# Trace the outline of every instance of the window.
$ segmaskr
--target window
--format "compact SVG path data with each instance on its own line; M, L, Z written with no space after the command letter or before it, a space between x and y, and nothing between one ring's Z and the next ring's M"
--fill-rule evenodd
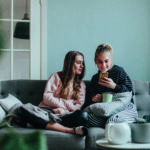
M46 34L46 0L1 0L0 3L1 16L0 17L1 27L4 34L5 43L3 48L0 47L1 50L2 48L2 55L0 58L0 69L1 71L0 76L0 80L19 79L45 79L46 77L46 38L45 40ZM19 22L26 23L27 21L30 25L30 29L29 33L30 35L30 39L23 39L15 38L14 36L14 32L16 25ZM30 19L28 20L23 20L24 15L26 12L30 14Z

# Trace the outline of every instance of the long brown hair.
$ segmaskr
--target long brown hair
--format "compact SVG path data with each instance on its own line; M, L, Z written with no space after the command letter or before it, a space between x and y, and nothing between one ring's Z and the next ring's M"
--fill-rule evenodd
M70 94L70 89L69 84L70 86L70 81L71 81L74 75L74 69L73 69L74 67L75 59L77 55L81 55L83 58L83 66L84 66L81 74L76 74L74 78L73 85L73 93L72 98L77 99L79 98L80 90L81 86L80 84L85 74L85 69L84 56L81 52L75 51L71 50L73 51L69 51L66 55L64 61L63 69L61 73L60 71L58 74L62 82L62 89L60 94L62 98L68 99L67 98L70 96L71 92Z

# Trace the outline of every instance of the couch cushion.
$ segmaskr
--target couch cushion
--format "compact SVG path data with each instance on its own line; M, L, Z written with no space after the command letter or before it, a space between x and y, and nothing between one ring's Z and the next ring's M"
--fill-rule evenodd
M38 130L40 131L45 135L46 135L48 150L84 150L85 148L85 136L76 135L65 133L55 131L47 130ZM14 128L15 131L24 136L27 134L32 132L36 130L35 129L19 128ZM8 130L6 129L1 129L0 132L0 138L1 138L3 134L8 132Z

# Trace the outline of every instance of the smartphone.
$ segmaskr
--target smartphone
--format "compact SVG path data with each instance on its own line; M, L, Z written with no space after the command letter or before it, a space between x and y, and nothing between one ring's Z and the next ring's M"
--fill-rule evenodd
M99 83L101 79L105 79L103 78L106 77L108 78L108 72L101 72L99 78Z

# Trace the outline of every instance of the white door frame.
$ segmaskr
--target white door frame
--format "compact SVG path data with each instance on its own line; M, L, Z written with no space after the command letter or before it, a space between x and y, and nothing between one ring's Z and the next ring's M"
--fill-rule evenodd
M41 72L40 70L41 74L41 79L47 79L47 0L41 0Z
M47 79L47 4L47 0L36 0L32 0L31 11L33 10L35 11L31 12L31 41L32 39L31 44L31 79ZM40 31L38 37L35 33L38 31ZM36 2L38 1L38 3Z

